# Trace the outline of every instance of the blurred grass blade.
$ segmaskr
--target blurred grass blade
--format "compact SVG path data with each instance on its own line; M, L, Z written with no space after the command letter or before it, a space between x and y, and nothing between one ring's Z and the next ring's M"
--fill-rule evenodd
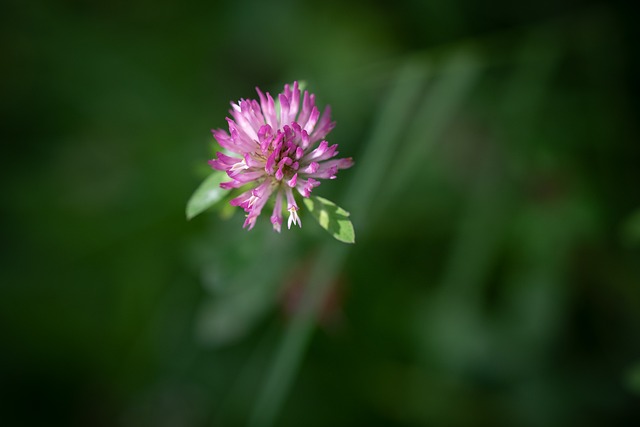
M273 425L290 389L314 329L316 315L320 304L324 300L332 282L331 279L339 269L347 252L348 245L325 245L311 271L298 307L289 323L269 370L263 387L260 391L249 425L255 427L268 427Z
M353 213L357 228L366 223L370 205L375 195L379 193L381 184L387 178L382 171L388 170L390 161L404 132L420 93L429 74L429 70L424 61L411 60L404 64L399 71L388 99L385 100L375 121L376 125L366 146L366 150L358 159L359 173L355 175L345 197L351 206L358 206L359 210Z
M355 234L353 226L349 218L349 213L334 203L321 197L312 197L303 199L305 205L312 215L317 220L321 227L328 231L335 239L345 243L355 243Z
M196 190L188 201L186 208L186 217L189 220L216 204L224 197L227 192L224 189L220 188L220 183L224 181L227 177L226 173L221 171L215 171L205 179Z
M414 117L404 143L401 147L395 161L399 166L393 168L394 172L389 188L393 192L405 185L413 174L420 170L431 148L451 122L460 105L471 88L478 75L479 68L475 57L467 51L461 51L451 56L440 70L441 74L431 87L427 89L424 99Z

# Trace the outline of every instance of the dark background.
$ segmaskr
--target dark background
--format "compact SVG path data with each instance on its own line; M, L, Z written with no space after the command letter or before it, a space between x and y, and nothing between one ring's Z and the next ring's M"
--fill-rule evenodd
M357 164L314 191L351 211L357 239L330 274L331 286L311 337L294 352L302 364L289 363L292 383L283 382L283 402L270 403L276 426L640 426L640 149L638 145L638 64L635 14L620 3L575 0L526 2L418 1L354 1L99 2L7 1L0 8L0 105L2 114L0 314L0 425L7 426L244 426L257 412L283 336L295 320L296 303L321 248L343 249L305 215L302 228L274 235L265 216L251 232L242 229L241 212L226 220L212 211L186 222L184 204L206 174L215 146L208 129L224 127L229 101L255 97L254 86L277 93L286 81L305 80L321 106L331 104L337 126L328 139ZM361 187L371 188L368 198L358 194Z

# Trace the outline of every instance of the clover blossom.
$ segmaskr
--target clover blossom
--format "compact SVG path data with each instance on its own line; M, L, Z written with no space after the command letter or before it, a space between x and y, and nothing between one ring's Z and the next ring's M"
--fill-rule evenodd
M352 167L352 158L333 159L338 153L336 144L330 145L324 138L335 126L330 117L330 106L326 107L321 116L315 104L315 95L305 90L301 101L301 93L297 80L292 86L285 84L283 93L279 94L277 104L268 92L264 93L256 87L260 101L240 99L237 103L232 103L230 113L233 119L227 117L229 132L219 129L211 130L219 145L229 153L217 152L215 158L209 161L210 166L216 170L225 171L231 180L220 184L223 189L239 188L247 184L256 184L250 189L230 201L230 205L242 207L247 214L243 227L252 229L259 215L271 196L276 196L271 220L274 230L280 232L283 219L283 202L289 214L288 229L293 224L301 225L293 189L305 198L309 197L313 189L320 185L320 179L335 179L338 170Z

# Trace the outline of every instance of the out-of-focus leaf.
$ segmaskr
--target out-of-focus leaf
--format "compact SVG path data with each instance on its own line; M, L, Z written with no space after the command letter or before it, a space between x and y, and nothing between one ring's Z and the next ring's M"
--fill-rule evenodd
M640 210L636 210L625 222L623 226L622 233L622 237L625 242L629 245L636 245L640 243Z
M329 200L319 197L304 198L305 205L323 228L327 230L333 237L342 242L347 243L355 243L355 234L353 226L349 218L349 213Z
M244 339L264 318L277 302L283 285L288 284L291 267L291 259L295 259L295 247L291 239L285 239L280 235L272 231L270 227L256 227L248 237L246 233L238 233L235 228L224 227L218 228L209 235L203 235L198 255L202 262L201 273L204 289L211 294L201 305L195 319L196 334L199 342L204 345L216 347L223 347ZM267 263L255 261L269 259ZM226 207L220 206L221 212Z
M640 396L640 363L638 363L628 371L626 375L626 381L628 388Z
M254 286L240 291L226 294L216 300L207 302L202 306L197 318L197 328L198 338L204 343L215 346L223 346L234 342L244 337L273 303L275 291L272 287L266 286L258 287Z
M189 200L186 207L186 217L189 220L211 207L221 200L225 196L226 191L220 187L220 183L225 180L227 176L225 172L219 171L215 171L200 184Z

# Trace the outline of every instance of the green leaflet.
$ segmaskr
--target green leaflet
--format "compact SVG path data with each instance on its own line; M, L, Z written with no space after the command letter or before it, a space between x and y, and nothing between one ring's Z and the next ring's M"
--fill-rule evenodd
M335 239L345 243L355 243L355 234L353 226L349 218L349 213L329 200L319 197L312 197L303 199L305 205L310 212L323 228L327 230Z
M227 174L222 171L215 171L205 179L195 191L189 200L186 207L186 217L189 220L201 213L221 200L227 193L224 189L220 188L219 184L227 178Z

